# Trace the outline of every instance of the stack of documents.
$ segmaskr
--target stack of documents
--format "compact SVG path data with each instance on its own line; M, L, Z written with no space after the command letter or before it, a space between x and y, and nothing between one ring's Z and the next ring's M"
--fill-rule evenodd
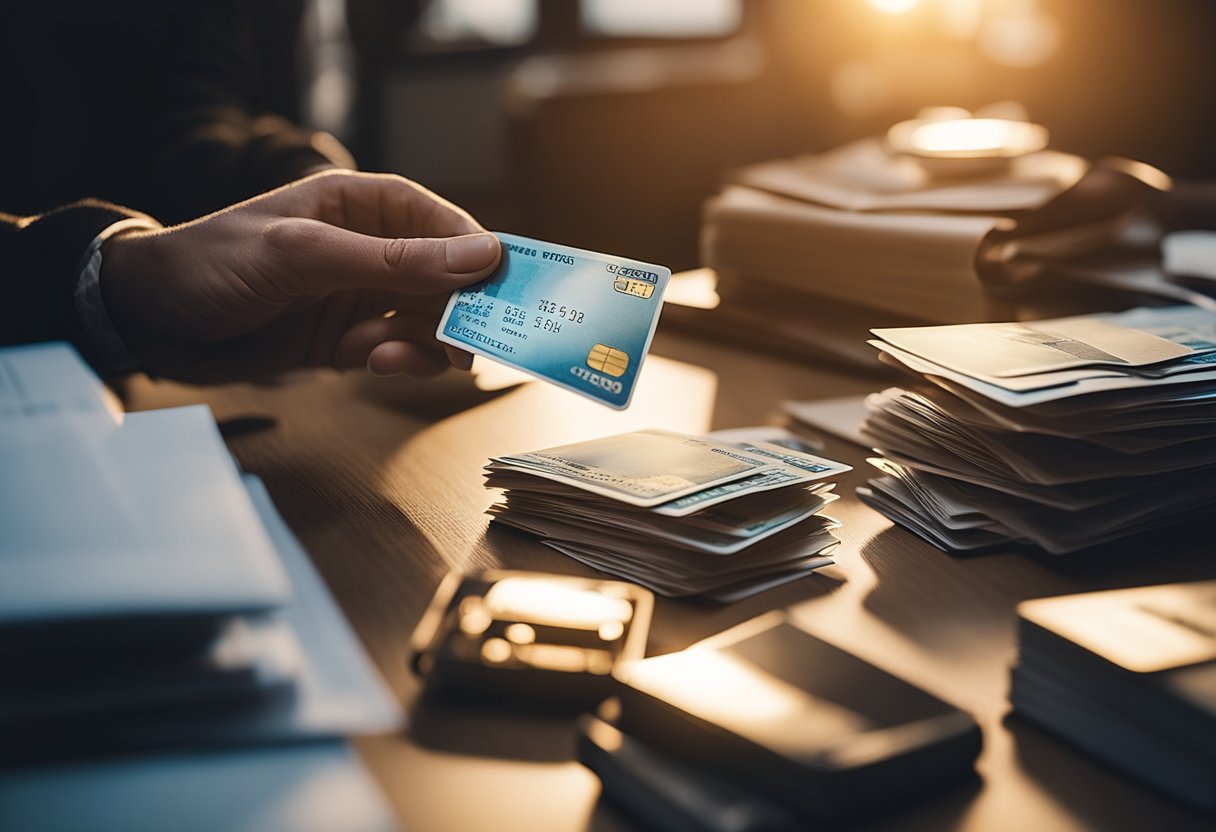
M858 491L863 500L940 547L959 551L1015 542L1033 543L1054 554L1064 553L1147 530L1210 515L1216 499L1216 312L1192 307L1170 307L1030 322L873 330L882 360L917 377L921 384L871 395L862 434L884 457L873 461L885 474Z
M879 139L864 139L818 156L760 164L737 172L725 190L707 205L702 259L721 273L725 284L738 277L869 307L944 320L966 320L983 311L986 298L981 277L1026 276L1036 259L1073 255L1109 241L1116 227L1108 216L1073 217L1055 224L1049 233L1028 233L1018 219L1041 209L1080 180L1089 166L1079 157L1048 151L1030 154L988 175L963 178L934 178L912 158L891 154Z
M74 832L79 829L100 832L265 832L395 832L398 828L393 812L354 752L345 742L332 740L293 745L219 750L205 753L176 752L86 760L60 765L0 770L0 829L28 832Z
M1084 178L1090 166L1080 157L1046 150L1015 159L1006 166L964 177L934 175L911 157L892 154L880 139L865 139L819 155L765 163L737 171L704 209L701 243L701 262L717 271L722 303L716 315L751 335L780 336L786 347L854 362L860 359L846 345L861 345L868 327L971 322L1044 317L1107 309L1127 294L1112 297L1102 271L1091 263L1091 255L1123 243L1134 218L1124 205L1107 199L1077 200L1061 209L1057 199Z
M124 414L111 407L100 383L67 345L49 344L0 350L0 570L0 659L7 671L0 695L0 756L8 764L171 747L180 753L389 731L401 725L401 713L300 546L283 523L261 482L241 472L230 457L208 408L197 406ZM167 794L188 802L200 797L183 776ZM65 791L90 787L71 768L63 768ZM59 783L58 767L43 770L48 783ZM295 764L284 764L284 785L294 776Z
M739 437L739 432L698 437L656 430L648 430L493 459L487 467L487 487L504 489L503 500L489 509L494 520L540 536L545 544L596 569L627 578L667 596L703 595L722 601L732 601L797 578L831 562L823 553L838 542L830 532L838 522L818 513L837 498L829 478L848 470L849 466L782 445Z
M1216 811L1216 581L1106 591L1028 601L1019 606L1019 657L1012 674L1011 699L1016 713L1040 724L1105 761L1204 811Z

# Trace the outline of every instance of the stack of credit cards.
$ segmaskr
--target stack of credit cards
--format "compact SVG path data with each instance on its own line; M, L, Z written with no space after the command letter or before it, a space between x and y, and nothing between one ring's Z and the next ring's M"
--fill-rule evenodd
M439 341L487 357L563 387L618 410L627 407L656 326L670 271L665 267L501 233L502 260L497 270L484 282L452 294L436 334Z
M968 550L1013 542L1029 542L1057 555L1159 527L1211 516L1216 490L1216 312L1196 307L1170 307L1030 322L874 330L882 360L910 372L920 383L870 396L862 433L885 457L873 462L886 474L858 491L863 500L932 542L947 549Z
M699 437L648 429L534 452L497 457L487 467L487 487L504 489L503 499L488 510L496 521L540 536L545 544L594 568L632 580L666 596L702 595L721 601L737 600L801 576L831 562L824 553L838 542L831 532L839 523L819 512L836 499L830 479L850 467L788 446L796 442L749 441L741 431L729 431L729 437ZM773 440L772 429L760 428L757 435Z
M1018 607L1019 653L1011 678L1011 700L1016 714L1033 721L1106 762L1207 813L1216 813L1216 581L1118 589L1027 601Z

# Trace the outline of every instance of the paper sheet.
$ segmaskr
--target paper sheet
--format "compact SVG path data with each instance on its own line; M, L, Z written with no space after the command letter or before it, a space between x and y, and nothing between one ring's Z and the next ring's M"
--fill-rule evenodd
M55 418L9 421L0 440L5 462L0 474L0 625L119 616L222 617L271 609L286 603L290 594L287 578L206 405L129 414L123 425L100 435L80 430L79 420Z
M28 832L166 832L284 832L392 832L398 826L373 781L344 742L325 743L210 753L178 754L118 759L0 772L0 829Z

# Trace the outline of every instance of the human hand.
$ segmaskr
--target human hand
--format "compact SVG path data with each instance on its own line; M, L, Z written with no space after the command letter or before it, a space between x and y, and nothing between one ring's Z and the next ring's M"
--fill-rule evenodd
M500 242L463 211L416 184L398 176L332 171L304 179L189 223L157 231L132 231L109 239L103 248L101 286L106 308L120 336L150 372L185 380L207 382L260 377L301 367L330 366L343 369L364 366L376 374L434 375L453 363L468 369L470 354L442 346L433 336L450 291L483 280L498 265Z

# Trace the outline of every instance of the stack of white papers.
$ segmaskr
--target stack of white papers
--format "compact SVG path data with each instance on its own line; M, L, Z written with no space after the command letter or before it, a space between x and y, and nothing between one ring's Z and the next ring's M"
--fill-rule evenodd
M904 388L892 388L870 397L862 434L884 456L872 462L886 474L858 491L862 499L943 549L967 550L1011 542L1030 542L1052 553L1065 553L1139 532L1209 515L1216 500L1216 481L1211 474L1216 454L1216 312L1192 307L1172 307L1030 322L873 330L882 360L915 376L920 383Z
M927 320L972 320L986 311L986 296L975 270L983 240L999 226L998 217L909 213L858 213L806 202L734 184L707 205L702 241L702 261L718 271L723 302L748 298L755 285L778 287L788 292L904 314Z
M281 562L246 493L207 407L199 406L129 414L121 426L108 421L94 426L77 418L48 417L7 424L0 442L6 465L0 481L0 524L6 531L0 542L0 627L80 620L142 617L196 623L214 622L236 614L263 612L284 605L291 593Z
M1011 679L1011 698L1016 714L1035 721L1107 762L1210 814L1216 810L1216 580L1106 591L1028 601L1018 607L1019 654Z
M865 139L816 156L770 162L739 170L704 208L700 260L718 273L721 304L713 315L720 325L736 328L749 339L790 352L829 357L851 363L872 362L873 353L859 355L848 347L862 344L869 327L1041 318L1126 307L1129 297L1168 296L1172 302L1190 302L1197 293L1168 281L1157 262L1146 259L1142 236L1150 243L1157 233L1123 205L1111 200L1056 200L1086 176L1090 166L1080 157L1044 150L970 176L934 176L912 158L891 153L880 139ZM1127 271L1127 249L1138 245L1138 271ZM1110 263L1110 251L1119 251L1119 263Z
M122 415L112 406L100 383L66 344L0 349L0 457L0 658L8 672L0 697L0 744L6 764L159 747L200 750L394 731L402 715L303 551L284 525L260 481L239 472L207 407L196 406Z
M1033 235L1020 220L1043 209L1084 175L1089 166L1077 156L1048 151L1031 154L981 176L935 178L911 158L892 154L879 139L865 139L821 155L766 163L737 171L726 189L707 204L702 243L703 262L720 271L723 295L746 295L751 284L769 285L864 307L944 322L974 320L988 311L987 281L1029 277L1044 258L1070 257L1108 244L1124 222L1121 216L1071 216L1044 223L1045 215L1037 215Z
M828 479L850 467L788 446L792 437L776 436L770 428L697 437L655 430L641 431L533 452L495 458L487 467L487 487L504 489L504 499L489 510L496 521L540 536L546 545L597 569L635 581L667 596L704 595L720 601L733 601L799 577L832 562L823 554L838 542L830 533L839 523L819 512L837 498Z
M394 832L398 827L391 810L353 751L342 741L322 741L313 743L200 753L174 753L96 760L0 771L0 829L28 832L165 832L285 832Z

